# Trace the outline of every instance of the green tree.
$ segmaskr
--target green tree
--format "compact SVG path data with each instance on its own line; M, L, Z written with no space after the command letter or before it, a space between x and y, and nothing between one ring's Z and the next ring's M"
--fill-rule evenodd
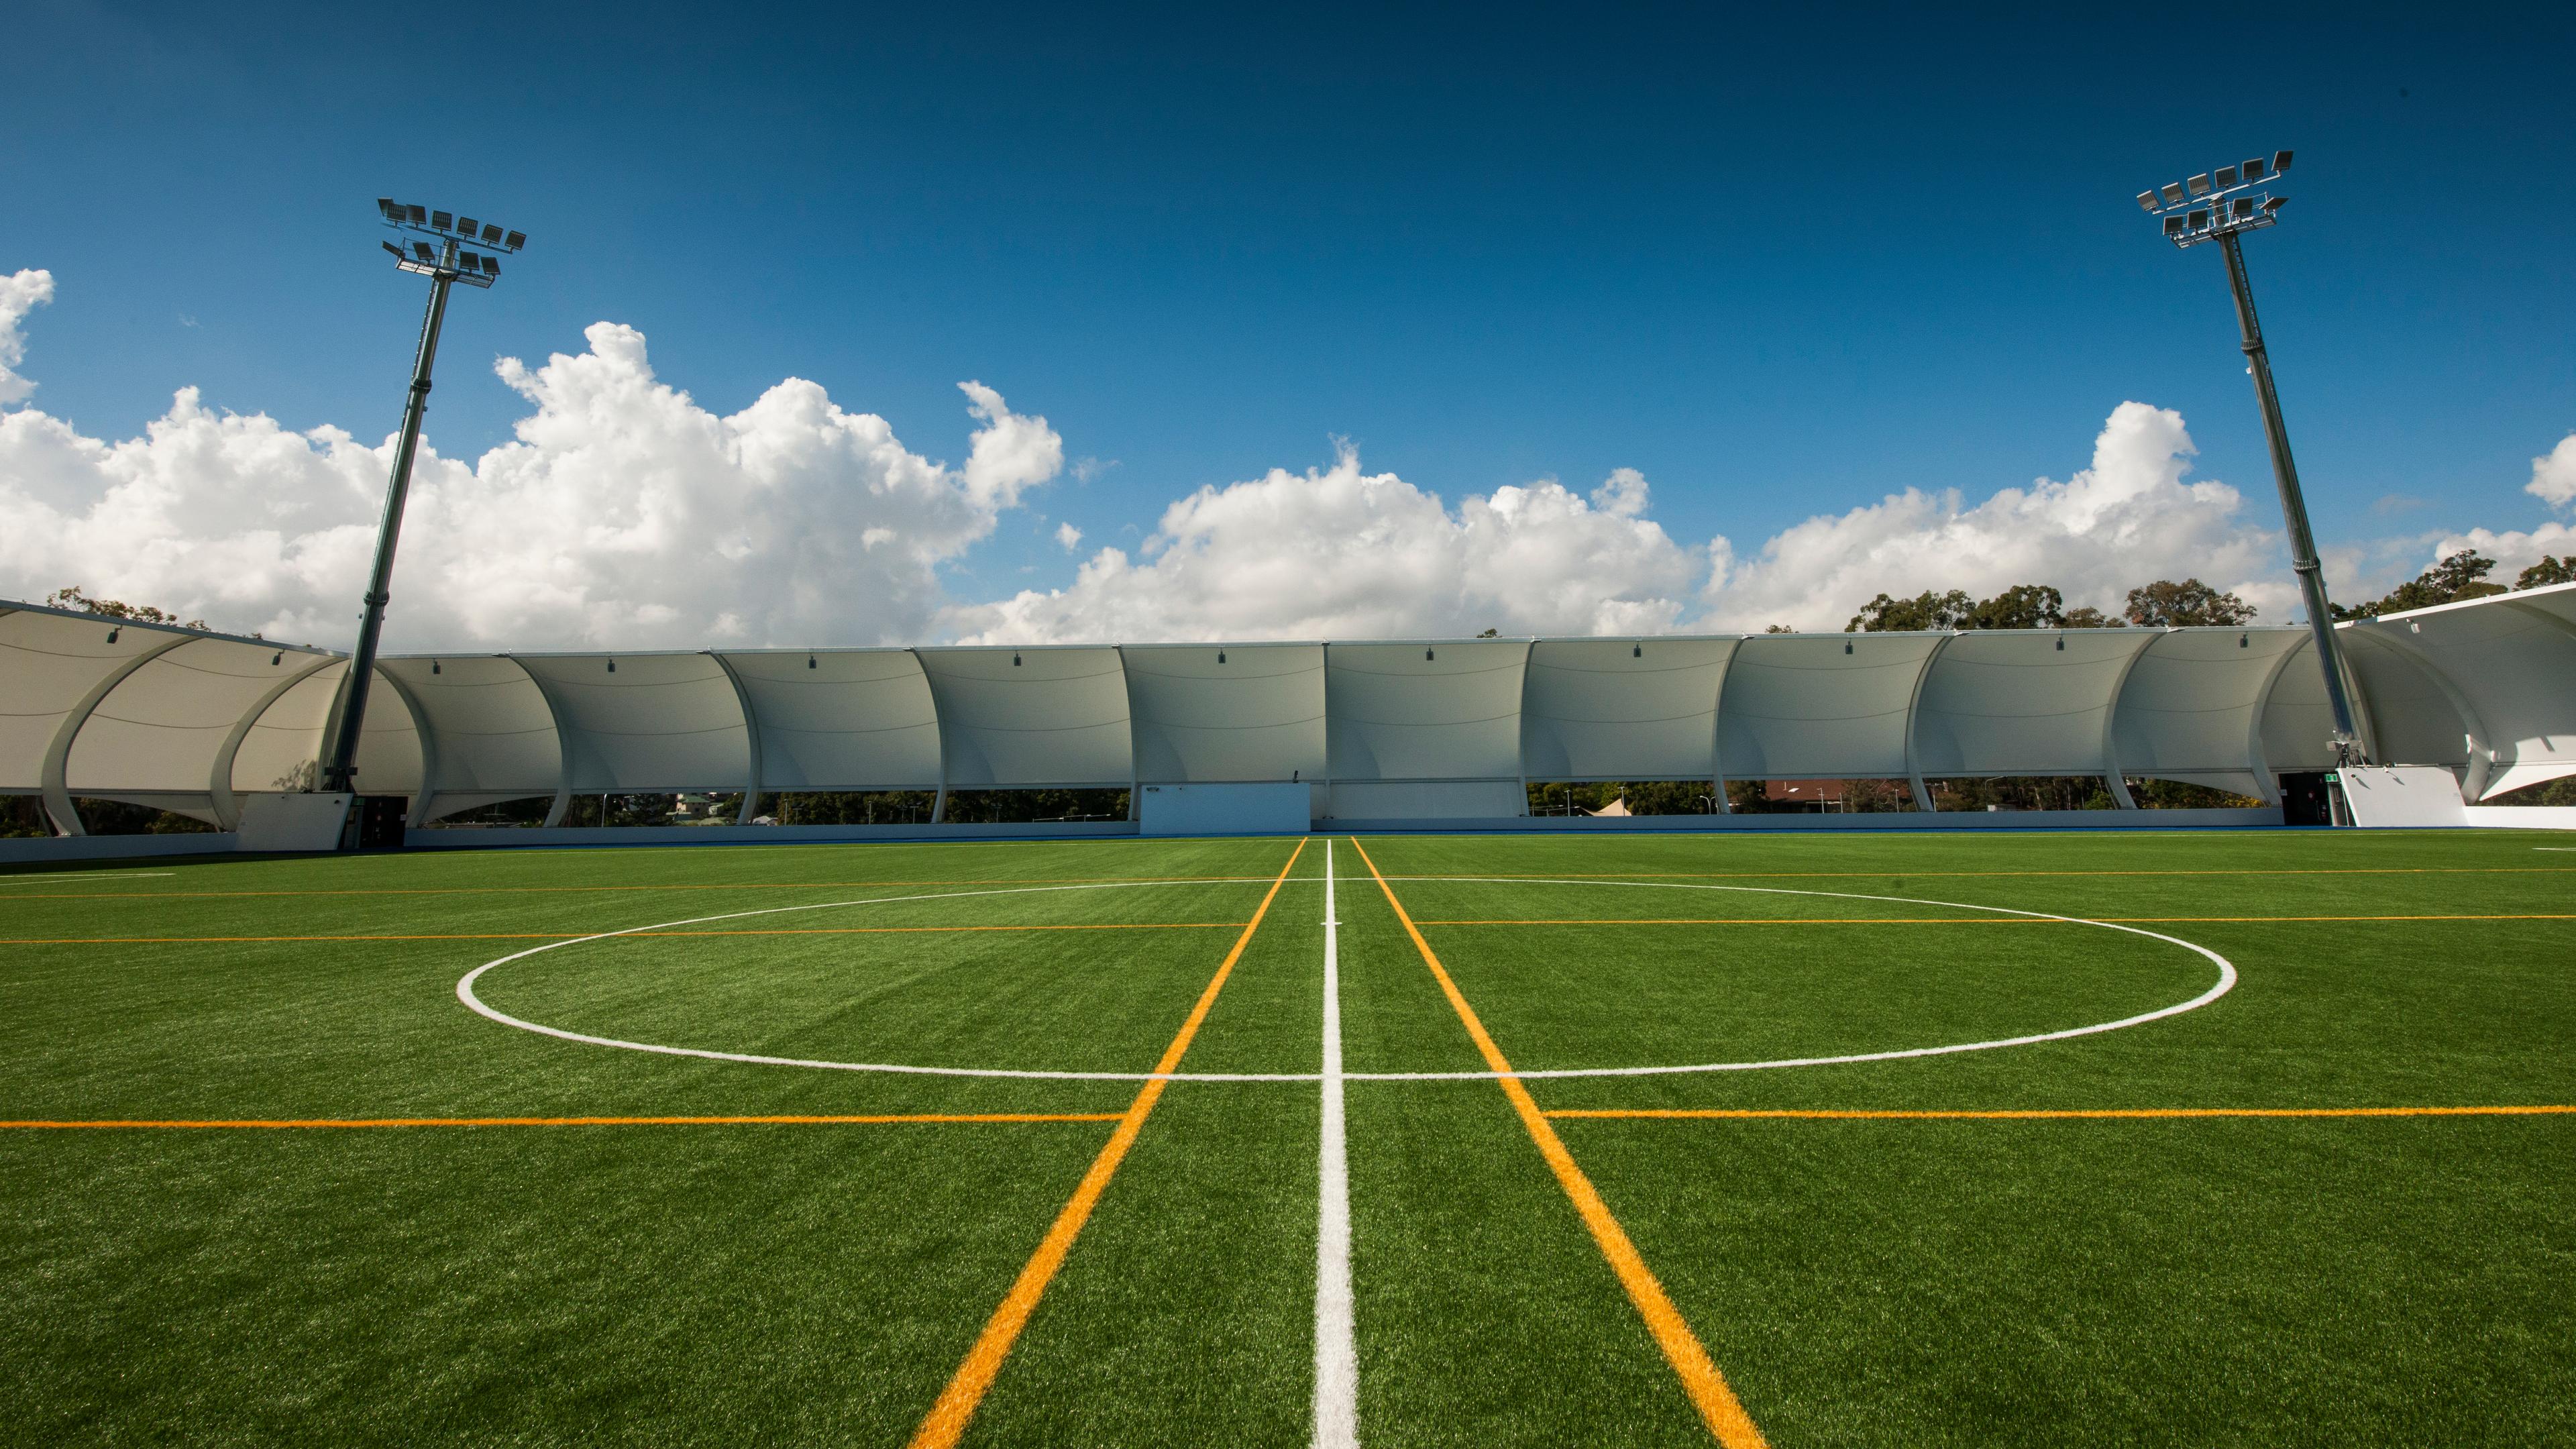
M2546 556L2538 563L2524 570L2517 577L2513 588L2519 590L2557 584L2576 582L2576 552L2566 557Z
M199 631L211 631L212 626L202 619L182 621L178 615L150 606L135 606L117 600L91 598L79 586L73 585L53 591L44 601L47 607L85 612L91 614L152 624L161 624Z
M2193 577L2178 583L2164 579L2129 591L2124 614L2129 624L2148 627L2234 626L2251 623L2257 611L2233 592L2222 592Z
M2402 584L2377 601L2348 609L2336 605L2331 612L2338 619L2374 617L2506 592L2503 586L2485 581L2484 576L2496 566L2496 561L2465 549L2446 556L2415 579Z
M1966 592L1954 589L1938 594L1928 590L1912 599L1897 599L1881 592L1847 623L1846 632L1930 631L1960 628L1969 622L1977 605Z
M2061 592L2052 586L2015 585L1997 596L1976 603L1963 627L1977 629L2035 629L2063 627L2066 618Z
M2066 612L2058 627L2074 629L2093 629L2114 627L2123 622L2106 615L2100 610L2091 606L2082 606Z

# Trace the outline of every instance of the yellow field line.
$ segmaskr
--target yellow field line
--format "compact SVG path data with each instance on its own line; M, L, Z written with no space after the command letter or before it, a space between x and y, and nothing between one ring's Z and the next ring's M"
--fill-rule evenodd
M254 1119L15 1120L0 1122L0 1129L88 1130L141 1129L322 1129L339 1128L706 1125L856 1125L972 1123L1109 1122L1119 1120L1118 1114L987 1113L967 1114L489 1117Z
M959 1440L1045 1290L1169 1083L1159 1076L1145 1084L1024 1267L913 1436L911 1449L947 1449ZM1298 860L1306 841L1301 839L1153 1070L1160 1075L1176 1071L1195 1035Z
M1201 923L1122 923L930 926L852 928L774 928L726 930L646 930L620 933L603 939L628 941L670 937L794 936L817 935L1179 929L1223 929L1239 927L1241 922ZM386 934L77 938L0 938L0 945L121 944L174 944L481 940L590 940L595 935L576 933L453 933L449 934Z
M1497 1080L1627 1292L1711 1433L1727 1449L1762 1449L1767 1442L1707 1352L1520 1080L1485 1028L1364 848L1354 837L1353 843L1490 1069L1502 1075Z
M1942 1110L1744 1109L1547 1109L1543 1115L1557 1119L1810 1120L2060 1120L2220 1118L2371 1118L2441 1116L2510 1116L2576 1114L2576 1105L2425 1106L2312 1108L2185 1108Z
M303 890L58 892L22 894L11 899L170 899L353 896L426 896L546 893L617 893L661 891L851 889L938 886L1085 884L1140 884L1263 883L1267 878L1255 876L1201 876L1193 877L1086 877L984 878L949 880L896 880L763 883L705 883L425 888L362 888Z
M1504 925L1589 926L1936 924L2020 925L2079 925L2091 922L2143 923L2261 923L2576 920L2576 914L2460 914L2142 917L2026 918L1976 916L1931 918L1909 917L1801 918L1789 917L1690 918L1501 918L1421 920L1422 926L1481 926Z

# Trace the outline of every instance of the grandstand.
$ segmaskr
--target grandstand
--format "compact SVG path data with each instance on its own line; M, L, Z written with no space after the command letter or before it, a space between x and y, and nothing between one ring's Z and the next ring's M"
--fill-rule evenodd
M784 792L925 791L941 826L950 792L1062 788L1127 790L1131 820L1082 830L1201 833L1334 827L1541 827L1525 806L1530 781L1667 780L1707 782L1712 816L1695 827L1851 824L1817 817L1725 818L1729 781L1867 777L1902 782L1917 812L1938 814L1927 779L2010 776L2097 776L2124 813L2133 778L2183 781L2263 802L2267 811L2125 813L2126 824L2278 823L2284 776L2332 771L2331 724L2307 629L2235 627L1775 635L409 655L387 656L359 758L359 794L398 798L414 844L454 843L426 826L500 801L543 800L542 823L560 829L580 796L738 791L741 821ZM60 835L83 833L74 797L130 802L238 832L263 803L308 790L348 663L329 651L13 604L0 614L0 792L37 796ZM2463 806L2576 771L2576 587L2562 584L2339 625L2369 759L2448 772ZM2539 823L2525 812L2423 816L2403 823ZM803 827L806 833L885 836L918 826ZM737 838L749 824L690 839Z

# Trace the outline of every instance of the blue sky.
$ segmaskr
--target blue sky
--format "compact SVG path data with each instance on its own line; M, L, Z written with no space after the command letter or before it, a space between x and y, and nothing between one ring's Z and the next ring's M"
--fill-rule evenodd
M57 292L25 325L35 407L105 440L134 436L188 384L212 407L376 439L393 426L421 291L376 251L373 196L466 207L532 234L500 286L455 306L430 433L450 458L504 442L528 405L490 374L491 358L582 351L584 326L605 318L647 334L657 375L726 414L793 374L935 459L962 462L968 425L955 384L977 378L1048 421L1093 477L1062 476L941 567L961 599L1072 579L1059 522L1110 543L1195 488L1332 463L1334 442L1448 500L1553 476L1581 492L1624 466L1652 483L1654 521L1690 546L1722 533L1738 547L1909 486L1984 494L2084 466L2111 410L2130 399L2180 412L2200 450L2194 475L2236 483L2256 524L2273 520L2260 433L2214 249L2175 254L2128 199L2141 187L2282 146L2298 150L2283 223L2247 248L2321 539L2332 545L2546 521L2531 462L2576 426L2568 236L2576 233L2576 21L2564 8L2098 17L1626 9L1243 12L1242 7L540 10L33 4L13 19L0 269L47 268Z

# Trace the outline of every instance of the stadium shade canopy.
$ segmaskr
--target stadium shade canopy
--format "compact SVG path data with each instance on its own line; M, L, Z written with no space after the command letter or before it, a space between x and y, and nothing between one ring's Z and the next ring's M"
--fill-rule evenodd
M1903 778L1927 804L1926 780L1958 776L2100 776L2126 805L2124 778L2170 778L2275 800L2279 773L2331 768L2329 710L2305 629L2255 627L1556 639L1502 639L385 656L359 759L361 792L408 797L414 825L509 798L550 797L555 820L574 794L991 789L1300 781L1321 819L1472 818L1519 815L1530 780L1708 780L1839 778ZM348 660L333 652L19 604L0 604L0 793L40 795L57 827L77 831L72 796L112 798L236 826L246 795L309 788ZM2372 759L2452 769L2469 801L2576 772L2576 584L2494 596L2340 626Z

